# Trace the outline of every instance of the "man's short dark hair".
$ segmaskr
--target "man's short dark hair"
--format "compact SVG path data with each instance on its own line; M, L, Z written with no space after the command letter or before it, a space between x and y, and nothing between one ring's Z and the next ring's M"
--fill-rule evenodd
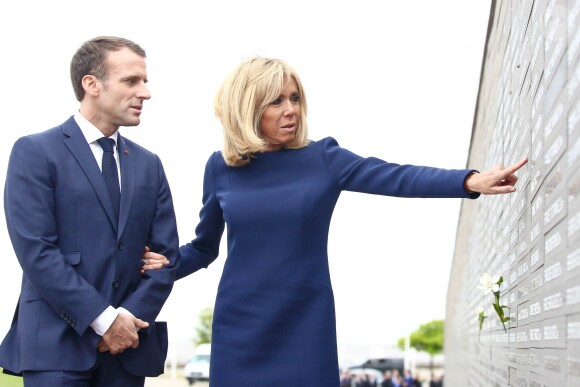
M93 75L102 82L106 82L107 78L107 72L106 59L109 52L116 51L126 47L144 58L146 57L145 51L137 44L128 39L110 36L100 36L85 42L77 51L71 60L70 69L71 80L77 101L82 101L85 95L84 89L82 85L82 80L85 75Z

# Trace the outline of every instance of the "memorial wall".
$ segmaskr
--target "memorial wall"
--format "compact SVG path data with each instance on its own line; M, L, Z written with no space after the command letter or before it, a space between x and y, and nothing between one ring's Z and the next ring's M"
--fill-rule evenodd
M484 170L498 162L509 165L528 155L529 163L518 172L517 192L510 195L488 196L462 203L448 292L445 332L445 386L580 386L580 100L580 0L512 0L492 2L488 32L474 122L468 167ZM498 306L506 314L505 329L494 307L494 292L485 295L478 287L483 273L502 276Z

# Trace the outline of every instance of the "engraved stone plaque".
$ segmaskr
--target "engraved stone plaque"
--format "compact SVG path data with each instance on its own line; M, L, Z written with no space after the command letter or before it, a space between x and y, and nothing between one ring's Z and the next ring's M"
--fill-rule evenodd
M471 143L468 166L475 169L501 162L508 165L526 155L529 159L528 165L517 173L519 179L516 194L486 197L462 204L448 295L445 337L446 383L453 386L580 386L580 0L523 0L509 2L493 2ZM504 311L511 319L504 329L492 306L493 297L484 297L474 289L484 272L503 275L500 304L509 307ZM480 335L475 317L467 318L464 311L474 309L476 305L484 305L487 317ZM464 332L470 332L466 341Z

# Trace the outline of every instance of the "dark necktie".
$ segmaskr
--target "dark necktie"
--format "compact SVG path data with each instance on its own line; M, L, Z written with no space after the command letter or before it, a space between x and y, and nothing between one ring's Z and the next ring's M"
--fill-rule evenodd
M110 197L115 215L115 219L118 224L120 203L120 190L117 166L114 156L114 151L115 141L112 139L103 137L97 140L97 141L103 150L102 165L102 174L106 184Z

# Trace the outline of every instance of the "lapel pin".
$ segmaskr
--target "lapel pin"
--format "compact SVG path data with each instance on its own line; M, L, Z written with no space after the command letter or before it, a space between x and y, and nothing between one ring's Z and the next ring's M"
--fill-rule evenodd
M129 154L129 151L128 150L124 150L124 154L127 155Z

